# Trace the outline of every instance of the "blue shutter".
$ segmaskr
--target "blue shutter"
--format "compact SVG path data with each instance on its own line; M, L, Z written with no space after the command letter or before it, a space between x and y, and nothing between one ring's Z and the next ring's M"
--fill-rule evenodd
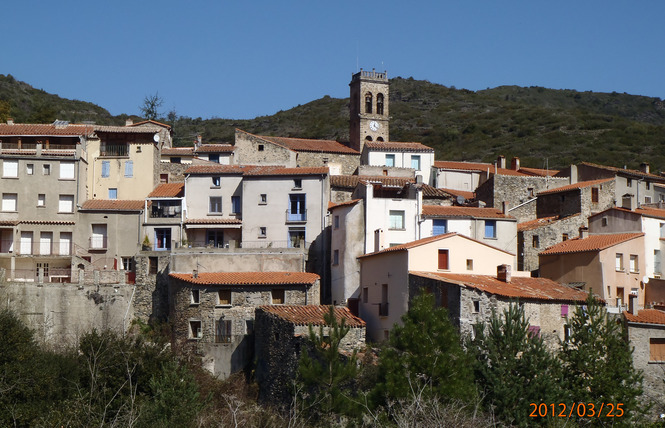
M105 178L109 177L110 175L110 161L102 161L102 177Z
M125 162L125 174L124 172L125 177L129 178L133 177L133 161L131 160L129 160Z
M443 234L447 233L447 220L443 219L434 219L433 222L433 226L432 235L434 236Z
M117 188L109 188L109 199L117 199Z

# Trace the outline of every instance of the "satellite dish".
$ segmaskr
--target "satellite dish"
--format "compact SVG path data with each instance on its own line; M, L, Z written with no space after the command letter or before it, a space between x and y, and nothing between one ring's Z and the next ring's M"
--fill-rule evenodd
M645 285L646 284L649 282L649 277L645 275L646 276L643 276L642 281Z
M463 196L459 195L458 195L456 199L456 200L459 205L463 205L466 201L466 200Z
M153 137L153 139L157 144L160 140L160 138L159 133L155 133Z

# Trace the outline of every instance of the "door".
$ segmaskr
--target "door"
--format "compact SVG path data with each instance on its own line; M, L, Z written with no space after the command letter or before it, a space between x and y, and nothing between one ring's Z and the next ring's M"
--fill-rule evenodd
M624 288L622 287L617 287L617 306L622 306L624 303Z
M289 197L289 204L288 221L306 221L305 194L290 194Z
M41 232L40 237L40 246L39 255L50 255L52 246L53 236L53 232Z
M59 251L58 255L71 255L71 251L72 233L70 232L61 232L60 234Z
M171 228L155 228L155 251L171 250Z
M20 243L20 254L31 254L32 252L32 241L33 233L31 232L21 232Z

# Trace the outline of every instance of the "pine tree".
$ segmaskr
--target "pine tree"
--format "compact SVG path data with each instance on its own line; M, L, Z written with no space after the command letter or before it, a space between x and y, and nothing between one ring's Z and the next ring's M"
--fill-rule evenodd
M378 380L372 395L375 403L394 399L411 398L422 395L436 397L444 401L454 399L469 401L475 397L471 359L461 346L459 334L449 319L448 312L443 308L435 308L433 295L425 294L414 299L409 310L402 318L403 325L395 325L392 331L389 346L381 352L379 363Z
M511 425L527 426L545 420L529 418L530 403L556 403L562 397L559 385L561 373L559 361L547 349L540 337L529 332L529 323L521 306L516 304L512 304L500 315L493 312L486 334L482 325L476 326L476 336L469 346L477 353L477 381L480 387L485 393L484 401L491 407L498 418Z
M629 344L625 327L620 323L618 318L610 317L597 299L590 293L585 306L578 306L570 322L571 331L569 340L564 342L560 356L563 363L564 373L563 380L569 396L569 402L592 403L597 412L602 404L608 409L607 403L615 405L622 402L623 416L614 422L627 423L640 418L645 409L641 407L639 397L642 393L642 373L635 369L632 362L632 349ZM604 409L603 416L608 411Z

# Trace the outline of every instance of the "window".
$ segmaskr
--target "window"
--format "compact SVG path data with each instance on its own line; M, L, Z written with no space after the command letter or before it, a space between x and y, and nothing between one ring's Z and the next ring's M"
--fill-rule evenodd
M215 187L220 187L221 182L221 178L219 177L212 177L212 186Z
M218 303L216 303L220 306L228 306L232 304L232 300L231 299L232 295L230 290L219 290L218 293Z
M37 206L40 207L44 207L45 205L45 194L38 194Z
M443 234L447 233L447 220L445 219L433 219L433 224L432 235L434 236Z
M365 112L369 114L373 113L372 112L372 99L373 97L371 93L369 92L368 91L365 95Z
M272 304L284 304L285 293L283 289L273 289L272 291L271 289Z
M267 204L267 194L260 194L260 198L259 203L261 205L263 205Z
M298 248L302 246L305 242L305 227L290 227L288 230L288 248Z
M591 190L591 199L592 203L598 203L599 201L599 189L596 187L592 187Z
M632 187L632 179L630 178L626 178L626 183L627 187Z
M363 293L362 298L363 303L368 303L368 287L364 287L363 289Z
M27 164L26 167L26 174L29 175L33 175L34 173L34 164Z
M339 216L340 215L336 215L335 217L334 215L334 228L337 229L339 228L340 221Z
M567 233L563 233L562 236L562 242L565 241L567 241L569 238L569 234Z
M40 232L40 242L39 255L50 255L52 251L53 237L53 232Z
M9 212L13 212L17 211L17 194L15 193L3 193L2 198L2 211Z
M102 168L101 177L104 178L108 178L110 175L110 161L102 161Z
M530 197L534 197L535 195L535 193L534 188L527 188L528 196Z
M389 229L396 230L404 230L404 218L405 214L404 211L390 210L389 213L389 220L390 222Z
M232 339L232 320L226 320L221 318L216 322L215 343L230 343Z
M115 200L113 199L117 199L117 188L109 188L108 191L108 199Z
M390 167L394 167L395 165L395 154L386 154L385 157L385 166Z
M181 157L170 157L170 163L179 164L181 163Z
M241 212L241 201L240 196L233 196L231 197L232 209L232 214L240 214Z
M200 290L196 289L192 289L191 291L190 300L190 304L195 305L201 304L200 303Z
M171 250L171 228L155 228L155 251Z
M385 317L389 315L388 291L388 284L382 284L381 291L381 302L379 306L379 316L381 316Z
M421 156L419 155L411 155L411 168L416 170L420 170L421 162Z
M646 190L650 190L650 183L648 180L646 183L645 181Z
M134 161L130 160L125 161L124 177L127 178L132 178L133 176L133 162Z
M479 300L473 300L473 313L479 313L480 311L480 304Z
M650 338L650 361L665 361L665 338Z
M571 326L567 324L565 325L564 326L564 342L569 342L572 334Z
M605 216L603 216L601 220L601 225L602 227L606 227L608 224L608 218Z
M339 250L335 249L333 253L333 265L338 265L339 263Z
M259 144L258 147L258 151L264 151L264 146L263 144Z
M652 202L652 200L651 196L645 196L645 203L648 204Z
M306 194L289 194L289 208L287 211L287 221L306 221Z
M43 175L50 175L51 170L50 165L51 164L44 164L43 167Z
M448 270L449 268L449 250L447 249L439 249L438 252L438 269L443 270Z
M69 180L73 180L75 177L75 166L74 162L60 162L60 179Z
M3 162L3 177L6 178L17 178L18 176L18 160L9 160L5 159Z
M220 214L222 213L222 197L210 197L209 200L209 213Z
M148 274L157 274L158 272L158 257L151 256L149 257Z
M467 259L466 262L466 269L470 271L474 270L473 269L473 259Z
M209 161L219 163L219 154L208 154L208 159Z
M382 115L384 114L384 95L380 93L378 95L377 93L376 112L377 114Z
M58 255L71 255L72 232L60 232L59 242L58 249Z
M191 339L201 339L203 335L202 328L202 322L198 320L190 320L189 323L190 328L189 330L189 334Z
M638 273L638 256L636 255L630 255L629 264L630 272L633 273Z
M661 254L660 250L656 249L654 251L654 273L658 274L662 273L661 268Z
M293 188L296 189L302 189L302 179L294 179L294 184Z
M33 232L22 231L20 237L20 245L19 254L23 255L27 255L32 254Z
M539 248L539 236L537 235L533 235L532 240L532 247L535 248Z
M107 224L92 224L92 234L90 242L90 249L105 249L107 244Z
M163 173L165 174L160 174L160 183L168 183L168 179L169 175L168 173Z
M267 228L265 227L259 227L259 238L265 238L267 234Z
M622 271L624 270L623 259L623 254L619 253L616 253L615 260L615 270L618 271Z
M135 265L134 258L132 257L122 257L122 266L123 270L130 272L134 272Z
M223 248L224 244L223 237L223 230L214 229L210 229L206 231L206 242L209 247L219 248Z
M496 238L496 220L485 220L485 238Z
M569 308L568 305L561 305L561 317L567 317L568 315Z
M73 211L74 199L74 195L59 195L59 199L58 212L63 213L72 213Z

